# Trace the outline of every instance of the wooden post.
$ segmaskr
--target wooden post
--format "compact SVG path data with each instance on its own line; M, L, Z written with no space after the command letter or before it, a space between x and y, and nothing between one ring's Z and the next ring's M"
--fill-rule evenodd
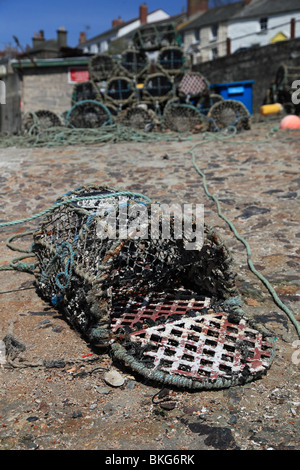
M231 53L231 39L227 37L226 42L226 49L227 55L230 55Z
M295 18L293 18L291 19L290 32L290 39L294 39L295 37Z

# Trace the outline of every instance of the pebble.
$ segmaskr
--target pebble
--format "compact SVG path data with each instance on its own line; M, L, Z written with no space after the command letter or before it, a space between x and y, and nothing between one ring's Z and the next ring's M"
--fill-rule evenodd
M104 375L104 379L106 383L114 387L119 387L123 385L124 383L124 379L119 372L118 372L114 370L110 370Z

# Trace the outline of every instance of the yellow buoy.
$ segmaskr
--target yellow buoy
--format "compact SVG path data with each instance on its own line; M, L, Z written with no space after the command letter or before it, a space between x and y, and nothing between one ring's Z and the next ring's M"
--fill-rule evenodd
M283 106L279 103L277 103L273 104L265 105L261 106L260 111L261 115L277 114L283 110Z

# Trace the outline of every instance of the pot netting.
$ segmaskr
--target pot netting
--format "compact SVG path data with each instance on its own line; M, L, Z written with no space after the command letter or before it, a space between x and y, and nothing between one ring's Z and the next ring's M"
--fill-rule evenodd
M62 197L51 212L46 215L35 234L32 249L37 258L36 280L38 293L60 309L68 320L94 346L109 346L115 358L123 362L143 376L164 383L191 388L217 387L246 382L264 373L270 365L272 354L272 346L264 340L263 334L256 330L231 307L236 291L231 257L226 247L212 228L204 226L203 245L187 251L185 242L193 239L194 219L188 232L179 240L175 235L174 216L170 217L170 238L137 236L132 222L141 211L146 215L140 227L144 234L148 234L150 217L149 204L141 195L117 191L111 187L91 186L78 189Z
M189 132L195 129L206 130L207 127L205 117L198 109L193 106L187 104L173 103L168 103L164 110L164 123L165 127L173 131L178 132Z
M208 118L210 122L210 126L212 131L217 131L223 129L234 127L238 130L246 129L245 130L250 129L250 115L247 109L244 104L239 101L231 100L226 100L222 101L219 101L214 104L209 111Z
M182 69L185 62L185 57L182 49L178 47L166 47L162 49L159 54L157 61L158 63L164 71L170 74L176 74L180 73Z
M163 47L174 45L178 45L178 39L175 25L172 23L162 23L160 24L150 25L152 24L145 25L138 29L133 35L132 40L134 45L136 49L147 51L159 50Z
M71 108L66 117L66 121L69 127L80 128L99 128L107 124L112 124L113 121L111 113L105 105L99 102L92 100L86 100L77 103Z
M207 79L201 74L196 72L188 72L184 74L184 75L181 81L178 85L178 95L179 97L188 101L195 98L199 99L203 94L204 96L209 94L209 83Z
M62 121L54 112L47 110L39 110L35 112L29 112L24 116L23 125L25 131L30 132L35 134L39 132L39 130L43 130L48 129L54 127L58 127L62 126Z
M133 50L126 50L122 55L121 59L120 64L127 74L132 77L141 75L146 69L148 65L148 60L147 56L143 51Z
M88 67L90 79L97 82L102 82L113 76L116 70L116 64L114 60L110 55L106 54L97 54L92 57L89 61Z
M105 97L107 101L112 103L116 105L125 105L133 102L135 98L135 88L134 84L132 80L124 76L117 76L119 77L114 77L108 80L105 92Z
M132 107L128 109L123 119L122 118L122 123L127 126L137 129L142 129L144 130L147 125L152 123L153 121L154 116L152 114L152 110L147 110L140 106L135 106L137 107Z
M91 81L85 81L87 82L76 83L78 84L74 85L71 100L72 107L75 103L86 100L103 101L103 98L101 93L99 89L95 83Z
M151 74L146 78L143 89L142 93L143 99L148 100L154 101L163 102L171 98L173 94L173 84L170 78L166 74L162 73L154 73L156 74Z

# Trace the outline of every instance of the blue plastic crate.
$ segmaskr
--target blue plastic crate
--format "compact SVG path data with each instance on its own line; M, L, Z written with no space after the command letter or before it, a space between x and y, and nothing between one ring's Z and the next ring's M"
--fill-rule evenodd
M252 86L255 81L245 81L228 83L214 84L209 85L214 91L215 93L219 94L226 100L236 100L242 102L248 110L251 115L253 112L253 93Z

